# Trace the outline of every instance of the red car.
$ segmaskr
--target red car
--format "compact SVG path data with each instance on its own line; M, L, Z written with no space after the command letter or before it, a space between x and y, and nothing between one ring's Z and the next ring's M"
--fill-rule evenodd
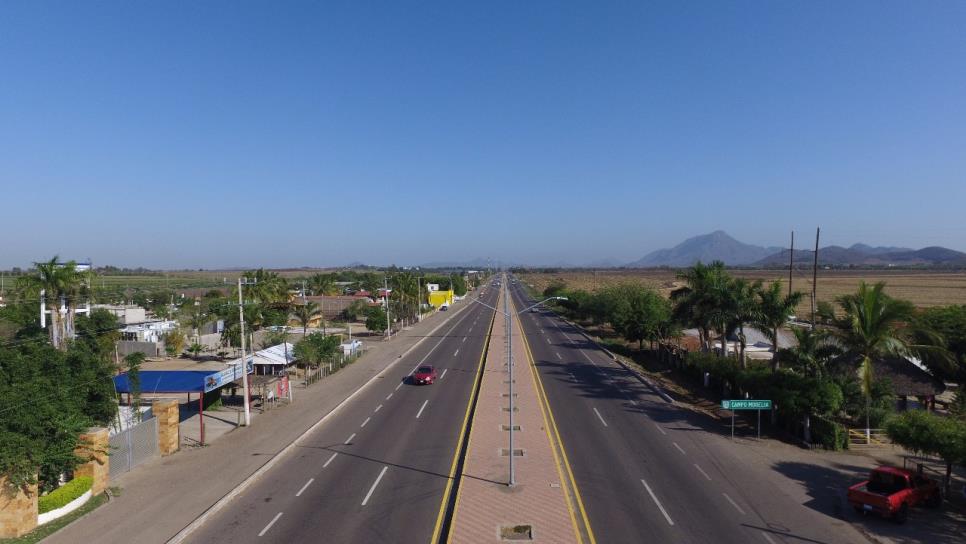
M887 466L880 466L872 471L868 480L854 485L848 489L847 496L849 502L858 513L874 513L902 524L906 521L910 508L922 504L932 507L940 507L942 499L937 483L914 471Z
M433 384L437 378L437 371L432 365L424 365L418 367L412 374L412 382L417 385L424 384Z

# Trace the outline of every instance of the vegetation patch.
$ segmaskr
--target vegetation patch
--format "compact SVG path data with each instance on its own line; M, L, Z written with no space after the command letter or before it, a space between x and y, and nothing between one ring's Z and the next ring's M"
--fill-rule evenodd
M33 531L21 537L9 539L0 539L0 544L34 544L40 542L44 539L60 530L69 524L104 504L109 500L105 493L92 498L82 506L73 512L39 527Z
M49 512L65 506L91 489L93 481L91 477L77 477L57 489L38 498L38 510L40 514Z

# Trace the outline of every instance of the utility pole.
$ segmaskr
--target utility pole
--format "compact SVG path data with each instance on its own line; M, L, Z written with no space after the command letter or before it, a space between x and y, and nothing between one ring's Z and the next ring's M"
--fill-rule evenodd
M391 338L391 326L389 306L388 276L388 273L384 277L384 292L385 312L387 321L386 336L387 340Z
M814 257L813 270L813 280L811 314L812 312L811 321L811 328L815 330L816 318L817 296L817 272L818 264L819 242L820 228L816 227L816 236Z
M246 427L250 426L251 419L249 399L249 385L247 369L247 363L245 349L245 335L244 324L243 301L242 287L243 283L243 279L240 275L238 279L238 296L240 327L240 337L242 368L242 377L243 385L245 424Z
M422 297L421 280L421 276L417 276L417 286L418 284L417 293L417 305L416 303L417 323L421 321L421 311Z
M788 292L789 298L792 294L793 273L794 255L794 231L792 231L791 234L790 258L789 263L789 283Z

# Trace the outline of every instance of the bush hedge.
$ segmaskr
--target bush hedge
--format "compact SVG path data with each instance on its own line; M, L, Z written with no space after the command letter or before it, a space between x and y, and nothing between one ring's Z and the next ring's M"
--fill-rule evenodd
M826 449L836 451L844 450L848 448L848 431L840 424L825 418L813 415L810 419L810 427L812 443L820 444Z
M38 508L40 514L45 513L65 506L91 489L93 481L91 477L77 477L57 489L43 496L39 497L38 502Z

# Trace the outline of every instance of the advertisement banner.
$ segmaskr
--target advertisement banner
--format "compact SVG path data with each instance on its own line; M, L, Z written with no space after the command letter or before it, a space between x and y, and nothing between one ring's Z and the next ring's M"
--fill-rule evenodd
M220 371L212 374L205 377L204 392L207 393L234 381L242 377L242 364L238 363ZM253 358L249 357L247 361L247 373L251 375L254 371Z

